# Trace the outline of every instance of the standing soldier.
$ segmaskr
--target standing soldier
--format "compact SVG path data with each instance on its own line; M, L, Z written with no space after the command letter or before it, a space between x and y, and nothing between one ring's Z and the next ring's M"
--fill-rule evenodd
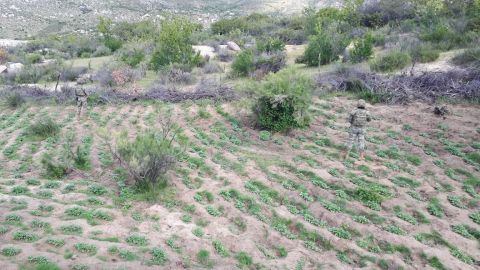
M349 130L349 139L347 145L347 152L345 158L346 159L348 158L351 150L357 140L357 146L359 150L360 160L364 160L365 142L365 135L366 131L365 130L367 122L371 122L370 112L366 108L366 102L363 100L359 100L357 104L357 108L352 111L349 116L350 129Z
M75 91L76 100L77 110L77 119L80 120L82 109L87 106L87 103L88 95L84 89L83 88L79 91L78 92L76 88Z

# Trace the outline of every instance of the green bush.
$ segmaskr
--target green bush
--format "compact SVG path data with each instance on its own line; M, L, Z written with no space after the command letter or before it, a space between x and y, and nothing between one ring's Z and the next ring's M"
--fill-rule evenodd
M349 42L347 37L343 34L338 32L336 29L332 31L324 31L310 38L308 45L302 58L302 62L310 66L314 66L325 65L337 60L344 50Z
M411 62L411 57L406 53L397 51L393 51L383 56L378 57L372 60L370 64L370 69L377 72L391 72L402 69L408 66Z
M181 129L169 118L161 123L162 127L162 132L151 131L147 131L138 135L134 141L129 141L126 131L118 138L116 152L122 166L125 167L135 182L136 186L143 190L149 190L157 188L165 188L168 182L165 176L166 172L173 167L179 154L173 143L183 143L184 139L181 133Z
M359 39L354 42L354 47L350 52L350 58L349 60L354 63L358 63L369 59L373 54L373 46L375 39L374 41L373 35L369 33L363 38Z
M304 75L299 74L293 69L286 69L274 74L270 74L263 83L259 86L261 96L257 101L253 108L254 113L256 117L257 125L264 129L274 131L287 131L294 128L303 127L309 125L308 109L311 102L311 96L313 85L311 79Z
M59 125L54 121L50 118L47 117L43 118L39 119L35 122L30 125L27 130L27 134L33 137L43 140L47 138L57 136L60 132L61 129Z
M254 56L254 52L251 50L244 50L237 55L233 63L232 64L232 68L234 75L239 76L249 76L255 69Z
M269 39L257 41L257 50L260 52L266 52L268 53L278 51L284 51L285 49L285 45L283 41L277 38L267 38Z
M197 26L186 19L178 17L163 21L161 25L161 30L156 47L151 60L151 65L153 69L157 71L174 63L183 64L191 66L196 66L201 63L201 58L200 54L195 52L192 46L191 35L197 30Z
M134 50L129 50L123 51L120 57L121 61L132 67L135 67L142 62L145 58L145 54L142 50L136 49L132 49Z
M418 46L420 47L416 47L411 50L410 55L412 59L412 61L423 63L427 63L436 61L439 57L440 55L440 51L431 48L426 46Z
M12 93L6 97L6 103L8 107L13 108L17 108L24 104L26 102L22 95L21 95L18 93Z
M26 63L29 64L33 64L40 63L42 60L42 55L35 53L31 53L26 55Z
M123 43L121 40L111 37L107 37L104 42L105 47L107 47L112 52L114 52L118 50L122 47Z

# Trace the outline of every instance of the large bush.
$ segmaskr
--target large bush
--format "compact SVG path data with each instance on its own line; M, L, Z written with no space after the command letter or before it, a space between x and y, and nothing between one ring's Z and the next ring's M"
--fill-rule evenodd
M452 60L453 63L457 65L470 66L472 66L480 68L480 48L476 48L474 49L468 49L464 51L464 52L460 54L455 56Z
M271 74L267 76L265 81L258 86L260 96L253 108L257 125L263 129L280 132L309 125L308 109L311 103L311 96L313 84L310 78L297 72L293 69L286 69L275 74Z
M117 140L116 155L122 167L126 169L137 187L142 190L151 190L157 188L164 188L168 185L168 180L165 175L175 164L180 151L175 146L185 143L184 138L181 134L181 130L171 117L166 116L161 122L161 127L159 131L152 130L138 134L133 142L130 140L126 132L121 135Z
M411 62L411 57L406 53L398 51L394 51L384 55L376 58L371 61L370 65L370 69L374 71L381 72L391 72L402 69L408 66Z
M198 29L197 25L190 22L186 19L177 17L172 19L163 21L161 27L161 31L158 40L157 46L151 60L151 65L154 70L159 70L174 63L185 64L192 66L198 65L201 61L201 57L198 52L197 54L192 47L191 35Z
M311 37L301 61L309 66L314 66L325 65L337 60L343 52L347 45L349 41L347 37L343 34L334 30L330 31L326 30L316 35Z
M255 69L254 57L254 53L253 50L248 49L239 53L232 64L232 68L234 75L239 76L249 76Z
M359 39L354 42L354 46L350 53L350 61L354 63L358 63L369 59L373 54L373 45L375 40L374 40L373 36L369 33L363 38Z

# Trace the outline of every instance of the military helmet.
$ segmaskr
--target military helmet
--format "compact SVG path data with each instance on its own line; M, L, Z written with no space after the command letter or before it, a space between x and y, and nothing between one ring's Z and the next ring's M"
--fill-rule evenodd
M361 99L359 100L358 100L357 104L357 108L364 108L366 107L366 103L365 100Z

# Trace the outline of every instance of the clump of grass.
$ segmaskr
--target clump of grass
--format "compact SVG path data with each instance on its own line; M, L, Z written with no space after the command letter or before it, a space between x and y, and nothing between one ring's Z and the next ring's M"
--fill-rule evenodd
M22 252L23 251L19 248L13 247L6 247L2 249L0 253L4 256L11 257L12 257L16 256Z
M95 245L86 243L78 243L74 245L75 249L80 252L83 253L89 254L91 256L95 255L97 252L97 248Z
M218 240L214 240L212 243L216 252L221 256L224 257L229 257L230 255L228 249L224 246L222 242Z
M239 252L235 257L237 260L240 266L249 266L253 264L253 260L251 256L247 253L242 251L243 252Z
M377 57L370 62L370 69L374 71L381 72L391 72L402 69L408 66L411 62L411 57L406 53L398 51L393 51L383 56Z
M474 223L480 224L480 212L475 212L470 214L469 215L470 219L472 219L472 221L476 222Z
M427 206L427 211L432 215L440 218L443 217L444 213L443 207L441 205L438 199L437 198L433 198Z
M350 233L346 230L340 227L333 227L329 229L329 230L332 234L340 238L347 239L349 240L352 237Z
M64 234L71 235L81 235L83 232L83 228L79 225L72 224L70 225L64 225L60 227L60 229Z
M209 251L202 249L197 254L197 261L201 264L209 268L213 267L214 262L211 260L210 259L210 255Z
M65 245L65 241L62 239L55 239L51 238L53 239L47 239L46 243L53 246L59 248L57 247L61 247Z
M29 232L19 231L20 232L16 232L13 236L13 240L21 241L26 242L34 242L38 240L39 238L38 236L34 234Z
M126 242L130 244L130 245L139 246L144 246L148 245L148 241L145 236L137 235L131 235L126 238Z
M198 227L194 229L193 228L192 232L194 235L200 238L202 238L204 235L204 231L199 227Z
M18 93L14 93L9 95L6 97L6 105L11 108L13 109L21 107L22 105L26 103L26 101L23 96Z
M265 141L269 141L271 138L271 133L268 131L260 131L259 136L260 140Z
M166 253L163 249L155 247L155 248L152 249L150 253L152 256L151 260L149 262L150 264L157 265L164 265L168 260L167 254Z

